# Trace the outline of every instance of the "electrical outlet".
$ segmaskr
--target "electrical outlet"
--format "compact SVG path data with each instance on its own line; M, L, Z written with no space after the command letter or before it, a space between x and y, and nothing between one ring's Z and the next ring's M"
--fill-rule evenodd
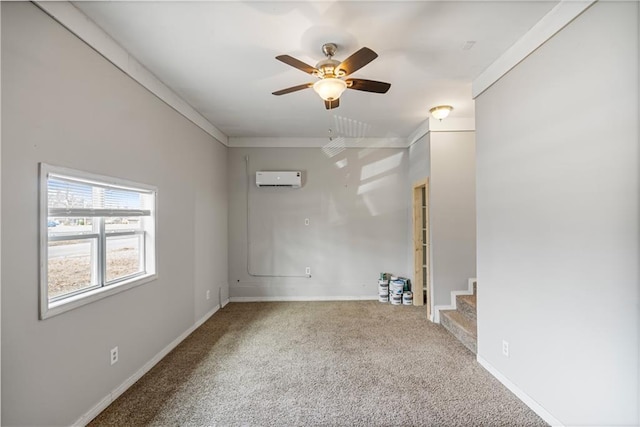
M505 357L509 357L509 344L507 341L503 340L502 343L502 352Z
M305 221L304 219L305 226L307 226L311 223L310 222L309 218L305 218Z
M306 267L305 270L305 274L309 276L311 275L311 269L310 267Z
M110 361L111 365L113 365L118 362L118 357L119 359L118 352L118 347L116 346L110 350Z
M210 290L207 290L206 293L206 299L209 300L210 298Z

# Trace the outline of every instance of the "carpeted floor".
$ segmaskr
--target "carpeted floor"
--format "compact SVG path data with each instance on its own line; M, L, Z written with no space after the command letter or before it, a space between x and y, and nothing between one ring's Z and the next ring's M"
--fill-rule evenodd
M372 301L336 302L231 303L213 316L94 420L90 426L137 426L147 425L170 426L542 426L547 425L476 362L475 357L440 326L427 322L424 307L393 306Z

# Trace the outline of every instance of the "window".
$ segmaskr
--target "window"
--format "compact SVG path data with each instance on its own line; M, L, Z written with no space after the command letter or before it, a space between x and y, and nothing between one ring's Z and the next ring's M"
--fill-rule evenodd
M40 164L40 227L41 243L40 318L44 319L96 300L147 282L156 277L155 243L155 209L156 189L150 186L49 165Z

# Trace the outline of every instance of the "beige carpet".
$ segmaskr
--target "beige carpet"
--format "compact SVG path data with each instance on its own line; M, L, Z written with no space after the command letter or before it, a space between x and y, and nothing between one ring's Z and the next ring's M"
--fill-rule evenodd
M91 425L136 426L148 425L169 426L542 426L546 424L479 365L472 354L441 327L427 321L425 308L408 306L393 306L372 301L341 302L231 303L218 312L94 420Z

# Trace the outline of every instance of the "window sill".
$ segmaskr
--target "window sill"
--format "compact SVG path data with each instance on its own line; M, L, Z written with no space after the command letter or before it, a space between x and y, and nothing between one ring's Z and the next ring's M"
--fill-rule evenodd
M110 285L76 295L49 304L47 298L41 299L41 301L47 301L47 307L41 305L40 310L40 320L44 320L71 310L133 288L155 280L158 274L154 273L136 277L116 284Z

